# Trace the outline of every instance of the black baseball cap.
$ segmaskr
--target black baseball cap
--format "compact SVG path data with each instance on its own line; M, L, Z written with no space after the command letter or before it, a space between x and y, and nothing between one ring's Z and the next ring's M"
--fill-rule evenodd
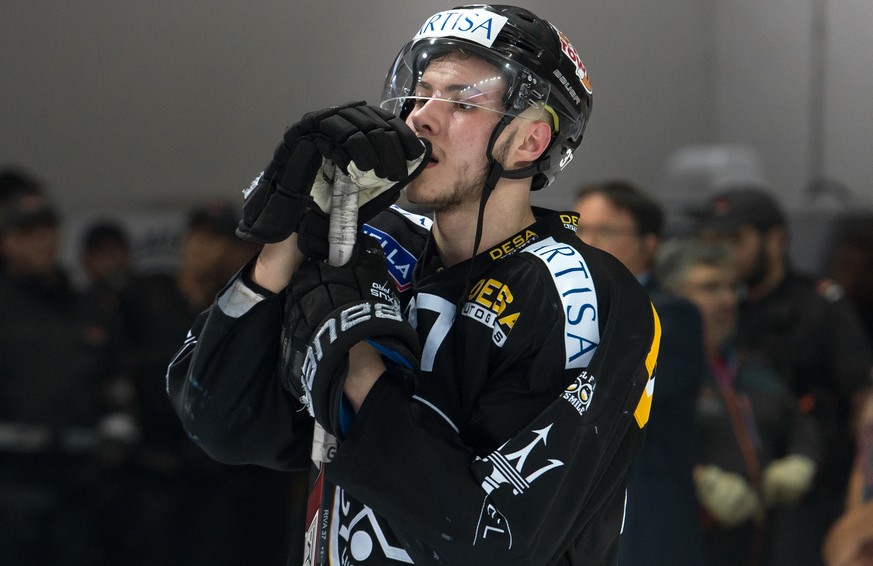
M760 231L766 231L777 226L784 226L786 222L785 216L780 206L771 194L765 190L755 187L744 187L727 190L713 196L701 211L697 215L697 230L710 230L716 232L729 232L734 231L744 226L750 226Z
M42 225L58 226L61 220L61 216L55 207L46 196L40 193L31 191L21 191L7 199L0 205L0 230L7 232L25 229L33 226Z
M237 204L225 199L215 198L202 203L194 208L188 216L189 224L189 229L207 229L219 235L236 238L235 231L240 219L241 213L240 208Z

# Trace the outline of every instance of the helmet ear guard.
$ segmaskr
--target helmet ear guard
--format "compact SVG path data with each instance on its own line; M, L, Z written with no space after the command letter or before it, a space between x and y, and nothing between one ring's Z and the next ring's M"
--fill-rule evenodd
M382 106L405 118L414 108L414 93L417 83L428 64L441 55L459 51L481 58L495 67L506 80L507 88L503 101L504 117L498 124L487 149L489 161L493 163L492 152L494 142L510 120L533 106L550 114L552 124L552 142L536 162L522 169L501 172L501 176L508 178L533 177L532 190L538 190L551 183L559 171L569 163L580 143L591 111L592 95L587 73L572 45L556 27L525 9L500 5L467 5L432 15L399 53L386 78Z

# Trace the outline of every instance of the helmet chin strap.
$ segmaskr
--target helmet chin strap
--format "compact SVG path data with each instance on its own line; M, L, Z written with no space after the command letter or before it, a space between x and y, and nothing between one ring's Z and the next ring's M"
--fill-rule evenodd
M491 133L486 151L489 167L480 197L475 237L473 247L472 258L476 257L483 232L484 212L487 202L497 183L504 174L505 171L503 165L494 158L493 151L496 140L505 129L513 118L507 115L503 115L500 120Z
M464 289L458 299L456 307L460 312L472 284L472 278L477 255L482 236L484 220L484 212L488 199L495 188L497 183L503 175L505 169L493 156L493 147L497 138L509 122L505 115L493 130L486 150L489 166L485 181L480 195L475 234L472 253L465 281Z
M489 167L480 198L475 239L473 249L473 257L477 256L483 230L484 212L487 201L500 178L520 179L532 177L548 168L548 158L539 160L527 167L507 171L494 157L494 147L498 138L515 117L504 114L491 133L486 151Z
M477 221L472 254L463 292L460 296L456 306L460 309L466 297L472 283L471 279L474 272L474 266L481 242L484 220L484 212L488 199L502 177L517 179L531 177L537 174L543 166L541 160L526 168L506 171L501 163L494 158L493 151L497 138L501 135L508 125L514 118L508 115L503 115L491 134L486 151L489 167L480 197L477 217Z

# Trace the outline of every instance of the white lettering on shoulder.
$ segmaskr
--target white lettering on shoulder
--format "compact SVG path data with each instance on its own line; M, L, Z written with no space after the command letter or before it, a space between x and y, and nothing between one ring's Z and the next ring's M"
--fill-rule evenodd
M551 275L563 305L565 333L565 368L582 368L588 365L600 341L597 299L592 277L580 252L572 246L548 238L524 249L524 253L529 253L543 262Z

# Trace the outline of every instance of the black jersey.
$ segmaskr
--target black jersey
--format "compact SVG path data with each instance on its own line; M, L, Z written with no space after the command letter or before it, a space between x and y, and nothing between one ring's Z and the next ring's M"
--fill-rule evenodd
M308 526L311 542L322 540L331 564L614 564L624 508L627 468L642 439L654 384L652 379L660 330L646 292L614 257L585 245L575 235L576 213L552 213L471 260L449 267L441 265L425 219L393 208L374 219L364 230L381 242L410 321L418 333L422 346L421 369L412 388L388 372L374 385L317 486L329 485L324 502L311 501L326 513ZM312 421L295 399L283 390L276 375L283 297L267 297L250 308L236 309L233 296L252 292L238 280L232 281L215 306L201 316L168 372L168 391L190 436L216 458L229 462L252 462L284 469L305 465L312 438Z

